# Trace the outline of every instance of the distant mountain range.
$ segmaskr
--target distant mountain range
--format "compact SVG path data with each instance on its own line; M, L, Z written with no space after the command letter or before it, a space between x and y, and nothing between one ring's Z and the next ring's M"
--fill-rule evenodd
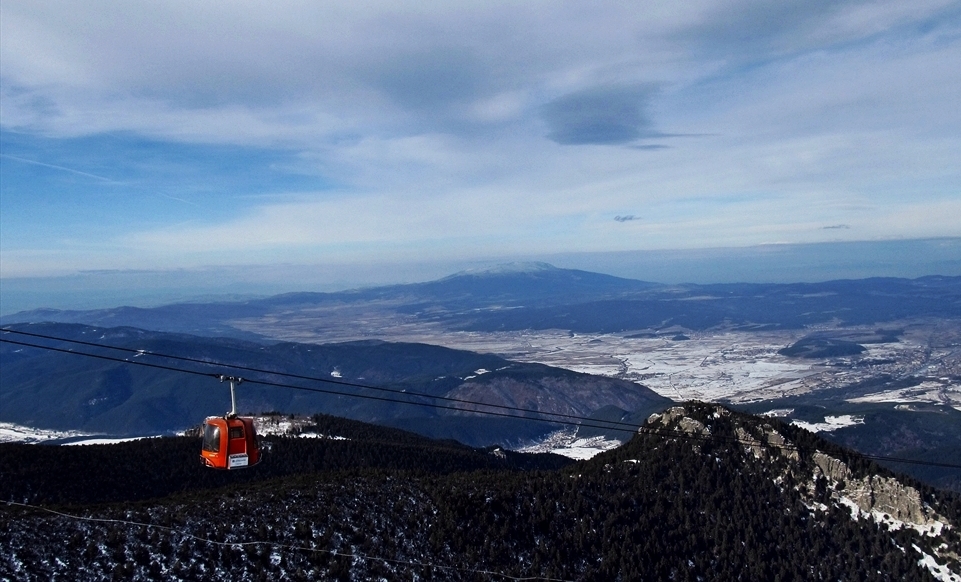
M793 329L820 323L869 324L914 317L961 317L961 277L930 276L912 280L888 278L788 284L664 285L575 270L560 269L544 264L528 264L500 269L460 273L432 282L331 293L291 293L258 300L174 304L151 308L123 307L85 311L35 310L2 317L0 324L53 321L111 327L126 326L161 331L253 339L264 336L263 323L283 318L311 322L319 329L332 325L331 320L352 319L357 327L376 338L377 325L408 323L432 324L453 331L502 331L532 329L563 329L581 333L668 329L675 326L697 331L722 326L756 329ZM366 328L364 320L376 321Z
M229 389L212 376L221 374L244 377L249 381L238 387L238 409L246 412L324 413L403 427L438 438L455 438L469 444L515 443L542 435L557 426L553 424L504 416L530 417L539 412L585 416L606 405L650 413L663 408L671 402L637 383L579 373L537 364L511 362L499 357L421 344L362 341L334 344L260 343L230 338L209 338L129 328L103 328L72 324L47 323L6 325L0 351L0 420L41 428L68 429L115 434L149 434L182 430L230 407ZM25 342L65 351L56 351L27 347L14 342ZM83 341L91 345L44 339L40 336ZM486 407L479 403L530 411L524 412ZM489 415L471 414L479 410L493 412ZM389 393L363 387L387 388ZM138 362L160 367L138 366Z
M961 321L961 277L883 278L788 284L665 285L534 263L458 273L436 281L332 293L293 293L255 300L173 304L154 308L123 307L86 311L37 310L3 317L3 326L48 331L56 337L104 338L123 347L202 357L212 361L333 379L352 380L439 396L579 415L636 425L670 402L637 384L408 342L391 344L375 341L381 337L416 337L419 329L432 329L434 339L445 333L480 334L495 331L560 330L572 333L615 332L627 337L667 337L682 341L690 331L815 329L829 326L830 332L813 331L792 346L781 345L783 355L821 359L859 352L867 344L898 341L899 330L883 328L888 321ZM126 434L178 430L227 408L227 389L209 379L28 350L2 343L0 347L0 420L42 427ZM897 403L850 403L852 398L925 381L925 375L908 371L902 378L882 375L865 383L844 384L798 396L740 406L759 414L775 408L790 410L789 419L817 423L830 416L855 415L864 422L832 432L831 437L868 453L961 462L961 412L949 406L902 406ZM508 418L481 417L404 404L245 385L240 390L241 408L252 411L323 412L387 424L440 438L454 438L470 444L517 443L543 435L552 425ZM919 472L919 468L902 466L932 483L961 490L961 472L955 470ZM580 433L619 436L613 431L584 426ZM854 336L836 330L856 325L864 326ZM398 396L414 404L418 398Z

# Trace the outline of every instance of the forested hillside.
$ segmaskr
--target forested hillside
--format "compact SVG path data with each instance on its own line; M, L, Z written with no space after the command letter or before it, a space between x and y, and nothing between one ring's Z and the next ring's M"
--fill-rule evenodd
M354 580L384 579L495 580L507 577L560 580L808 580L926 580L959 572L961 499L896 476L801 429L707 405L691 404L654 416L630 443L589 461L548 468L552 458L524 463L497 450L471 451L441 443L398 441L415 449L405 462L379 436L370 440L280 439L263 465L159 499L91 506L77 498L55 508L70 517L31 507L6 505L0 513L0 543L7 549L0 564L0 576L44 580L58 575L81 579L233 579ZM5 448L2 481L20 484L3 492L3 499L48 504L50 493L34 492L29 474L11 475L11 467L31 464L26 455L11 461ZM354 459L301 468L281 478L273 467L295 463L313 445L327 450L331 458ZM157 445L149 440L129 444L120 457L140 458L142 471L148 474ZM197 463L184 446L187 464ZM84 449L62 449L68 453L85 454Z
M438 441L403 431L326 415L316 415L297 434L285 437L262 437L263 462L248 470L227 472L208 469L200 462L200 441L199 436L150 438L108 445L46 446L0 443L0 498L43 504L79 504L124 502L159 498L182 492L251 485L293 475L313 475L344 471L363 472L369 470L410 471L437 474L481 470L505 470L556 469L571 463L568 458L549 454L522 454L497 448L475 449L453 441Z

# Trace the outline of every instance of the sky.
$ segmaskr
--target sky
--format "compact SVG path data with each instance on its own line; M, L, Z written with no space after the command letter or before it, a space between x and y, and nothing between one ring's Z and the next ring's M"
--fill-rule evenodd
M460 265L525 257L601 256L832 243L961 238L961 1L874 1L502 2L247 2L243 1L63 2L4 0L0 5L0 284L42 291L44 280L67 281L97 273L119 273L112 286L176 285L228 272L283 281L405 279Z

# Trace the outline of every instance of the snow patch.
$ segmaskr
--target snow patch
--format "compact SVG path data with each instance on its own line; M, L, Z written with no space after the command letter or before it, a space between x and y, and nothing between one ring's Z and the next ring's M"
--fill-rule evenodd
M318 433L305 432L295 435L300 438L315 438L331 440L350 440L346 437L329 435Z
M943 582L961 582L961 576L953 572L945 565L940 565L933 556L927 554L916 545L911 546L921 554L922 558L918 561L918 565L927 568L935 578Z
M818 423L810 423L799 420L792 420L792 424L799 427L814 433L821 432L831 432L844 427L864 424L864 420L863 416L847 415L840 415L838 416L826 416L824 422Z
M794 409L773 409L760 415L763 416L778 418L785 418L790 416L794 411Z
M490 371L486 369L482 368L481 368L474 371L473 375L470 375L463 378L464 381L471 379L483 374L490 373Z
M905 522L880 511L874 510L869 513L860 509L856 502L846 496L842 496L837 500L851 511L851 519L856 521L863 517L872 519L879 524L886 524L890 530L895 531L906 527L916 530L919 534L931 537L937 537L941 534L945 526L943 522L937 521L928 525Z
M606 439L602 436L583 438L577 438L575 429L563 429L548 435L545 439L538 443L517 449L518 452L533 453L552 453L562 455L577 460L586 460L592 458L598 454L614 449L621 445L623 441Z

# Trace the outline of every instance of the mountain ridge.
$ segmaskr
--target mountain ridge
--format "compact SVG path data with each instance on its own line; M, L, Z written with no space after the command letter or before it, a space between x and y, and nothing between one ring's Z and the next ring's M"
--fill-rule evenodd
M50 321L105 326L126 326L199 335L223 335L249 339L265 338L261 323L283 318L326 320L343 318L368 319L380 326L400 326L415 323L440 326L451 331L497 331L551 328L600 333L655 329L678 326L697 331L725 325L767 326L773 329L795 329L839 319L846 324L880 323L912 317L940 317L961 318L961 277L932 276L910 279L883 277L810 283L764 284L665 285L577 270L556 268L546 264L536 269L464 272L429 282L366 288L332 293L296 292L242 301L173 304L150 308L126 307L81 311L41 309L0 317L1 324Z
M527 471L492 467L502 455L497 449L482 450L476 467L444 471L444 449L413 449L412 465L397 467L398 455L384 454L378 442L292 438L275 440L273 458L226 481L148 501L62 508L57 516L36 507L45 502L26 478L0 480L0 488L21 487L18 495L34 507L0 504L0 542L8 549L0 563L0 575L49 577L73 572L74 578L93 579L118 575L131 580L203 578L217 580L255 577L352 580L440 577L451 580L474 580L477 576L579 580L652 579L698 580L787 579L928 580L955 580L961 570L961 497L932 489L879 467L859 455L795 427L701 403L685 403L654 414L629 443L589 460ZM181 455L195 473L231 477L199 467L196 441L165 439L69 450L62 453L101 459L107 490L150 481L166 472L164 461L154 466L137 460ZM298 459L312 459L303 472L276 478L259 470ZM0 472L27 468L38 461L26 455ZM145 470L131 482L130 463ZM331 427L321 417L317 429L332 435ZM418 463L434 463L435 469L418 473ZM341 462L351 459L356 467L345 470ZM310 455L313 448L335 456Z

